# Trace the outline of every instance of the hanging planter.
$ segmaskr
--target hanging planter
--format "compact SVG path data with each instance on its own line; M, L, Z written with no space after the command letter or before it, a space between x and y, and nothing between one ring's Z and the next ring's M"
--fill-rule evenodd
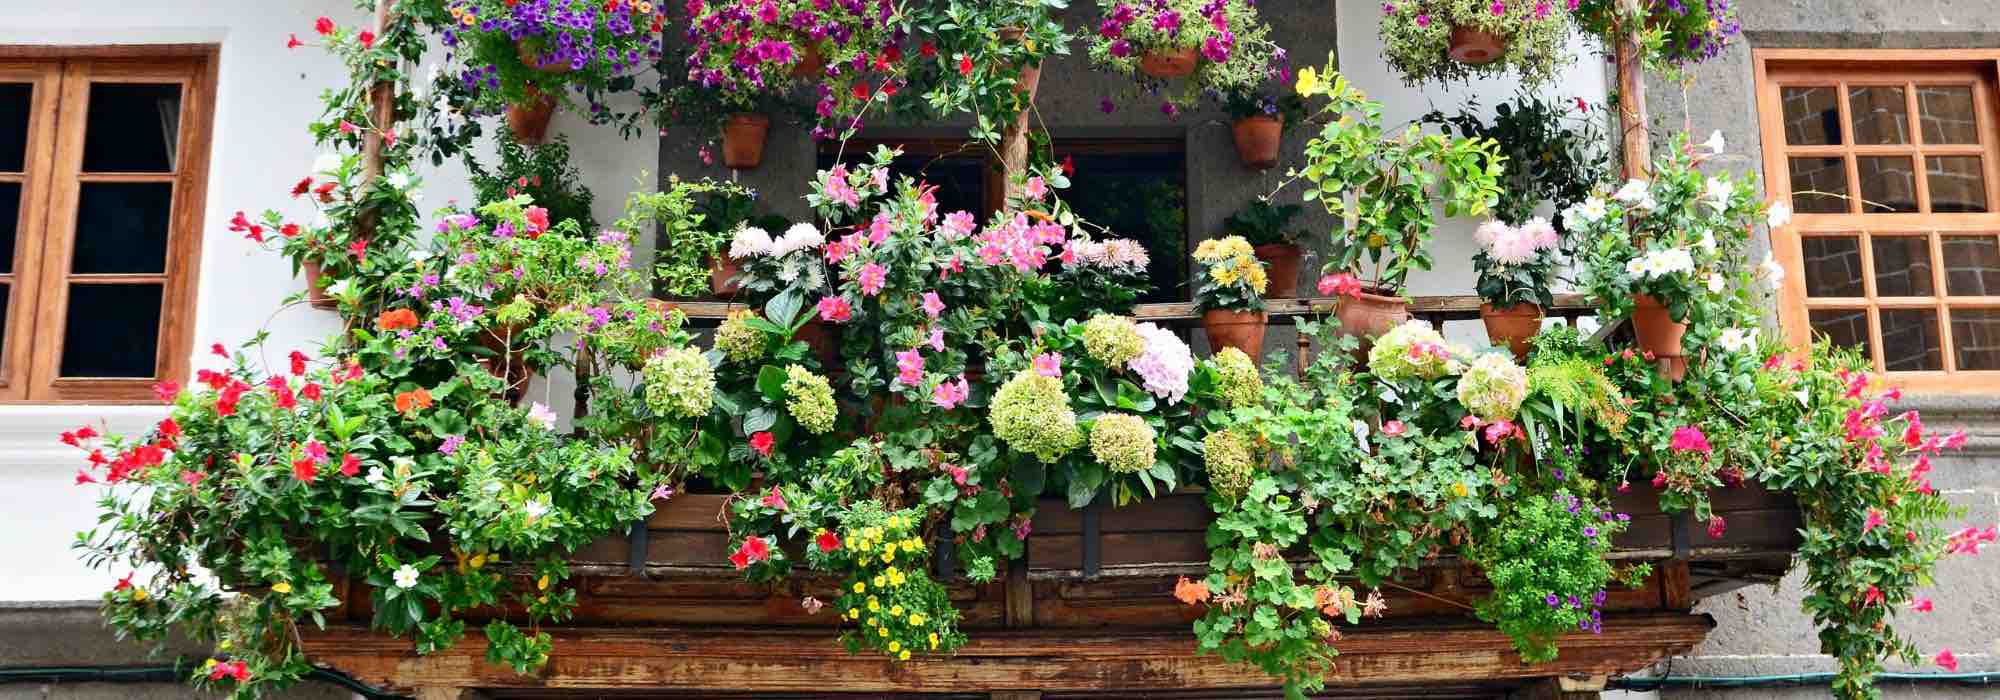
M1283 123L1280 117L1259 115L1236 119L1232 126L1233 139L1240 160L1245 166L1259 170L1266 170L1277 164L1281 147Z
M1300 246L1282 243L1272 243L1255 246L1254 250L1256 258L1266 266L1268 271L1269 281L1265 298L1295 298L1300 265L1303 257L1303 251Z
M535 71L553 75L565 74L571 72L572 68L568 62L560 61L544 61L539 51L529 42L524 40L517 43L517 56L523 65Z
M1384 7L1379 28L1385 62L1409 83L1458 80L1512 73L1525 86L1545 85L1561 79L1562 69L1573 60L1568 42L1572 30L1568 12L1560 8L1561 3L1539 2L1484 3L1453 0L1400 0Z
M1139 64L1140 71L1153 78L1164 79L1181 78L1192 74L1197 67L1199 56L1196 47L1191 46L1182 48L1153 51L1142 55Z
M1507 347L1518 361L1525 361L1530 347L1530 340L1539 332L1545 311L1537 304L1524 302L1503 308L1496 308L1492 303L1482 303L1480 310L1481 319L1486 328L1489 340L1495 347Z
M1451 33L1449 54L1453 60L1470 65L1485 65L1498 59L1505 53L1507 42L1504 38L1496 34L1466 26L1455 26Z
M1687 366L1681 345L1687 325L1673 320L1670 310L1656 298L1650 295L1640 294L1634 298L1635 304L1631 320L1641 350L1650 353L1663 363L1661 370L1670 380L1678 381L1685 376Z
M509 105L506 109L507 123L516 141L526 144L539 144L547 142L547 131L557 104L554 97L533 86L527 86L526 91L526 101L522 104Z
M748 170L757 168L761 163L769 129L770 117L764 114L743 112L731 114L723 124L722 147L724 165L732 169Z
M1210 309L1203 313L1202 320L1212 351L1227 347L1237 348L1254 360L1260 358L1267 322L1266 312L1219 309Z
M334 310L338 308L338 302L329 295L321 284L321 279L324 273L319 263L315 261L305 260L301 265L307 288L307 303L312 308L324 310Z

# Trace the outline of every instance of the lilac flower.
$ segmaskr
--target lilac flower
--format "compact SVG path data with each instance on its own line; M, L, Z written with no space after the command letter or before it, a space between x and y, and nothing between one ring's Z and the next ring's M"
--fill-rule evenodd
M449 455L454 454L457 450L465 441L464 437L459 435L447 435L438 449L438 453Z

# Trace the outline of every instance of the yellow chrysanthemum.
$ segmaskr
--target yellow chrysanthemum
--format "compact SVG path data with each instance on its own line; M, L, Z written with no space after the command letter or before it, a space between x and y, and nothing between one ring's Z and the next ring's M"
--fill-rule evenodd
M1217 264L1209 267L1209 272L1212 279L1219 284L1226 285L1231 285L1236 283L1239 278L1239 272L1234 268L1225 264Z

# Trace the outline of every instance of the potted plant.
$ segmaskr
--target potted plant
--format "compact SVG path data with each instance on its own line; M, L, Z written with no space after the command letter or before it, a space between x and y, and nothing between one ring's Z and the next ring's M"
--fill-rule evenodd
M1731 278L1749 267L1744 250L1750 234L1765 211L1752 182L1727 172L1708 177L1697 167L1721 153L1725 145L1719 131L1703 144L1693 144L1684 134L1676 136L1665 153L1654 160L1651 180L1630 180L1606 196L1593 196L1563 213L1566 223L1583 241L1580 256L1582 283L1607 318L1630 318L1641 349L1666 361L1665 374L1677 380L1688 371L1682 339L1691 324L1713 329L1733 327L1738 321L1727 302L1739 295L1748 294L1746 280ZM1782 225L1783 212L1774 212L1772 221Z
M1558 213L1584 200L1608 172L1603 129L1584 100L1549 100L1524 91L1509 101L1496 105L1490 121L1472 104L1451 115L1436 110L1421 117L1421 121L1463 138L1486 138L1497 141L1503 160L1502 188L1492 213L1503 221L1519 222L1540 214L1545 203ZM1559 224L1558 233L1566 233Z
M821 121L814 131L816 137L830 137L858 127L858 114L881 91L895 91L891 78L901 55L903 17L895 4L882 0L831 3L808 0L772 0L754 5L728 0L696 0L686 3L690 22L685 35L689 49L687 80L703 89L718 92L723 101L736 107L723 123L724 162L732 168L751 169L761 162L763 137L768 130L770 115L753 109L760 98L783 96L795 86L807 85L815 88L814 114Z
M721 296L733 295L735 290L727 285L733 275L726 248L738 231L749 226L746 217L727 222L713 221L708 217L716 212L727 216L745 210L755 194L738 184L706 180L683 180L671 177L667 187L657 192L635 192L629 197L624 216L611 226L633 237L643 235L647 227L658 224L653 293L670 298L694 298L709 292ZM741 206L725 200L742 198Z
M1203 325L1213 349L1228 347L1240 350L1253 359L1260 357L1266 323L1263 296L1269 282L1265 266L1256 256L1249 242L1240 236L1230 235L1222 238L1206 240L1199 244L1193 256L1203 266L1195 297L1195 308L1202 313Z
M581 174L570 162L570 151L566 137L560 136L539 146L515 137L511 129L503 127L493 135L498 163L490 169L482 165L469 148L462 155L477 202L482 205L526 195L538 206L546 210L551 221L575 221L582 231L596 231L597 223L592 210L594 195L581 181Z
M1306 145L1305 164L1296 177L1310 182L1303 199L1320 202L1342 227L1333 232L1329 260L1322 270L1325 275L1349 274L1357 282L1340 303L1341 332L1365 340L1386 332L1407 316L1407 302L1400 297L1410 270L1431 268L1432 260L1426 248L1435 225L1435 212L1441 208L1446 216L1476 216L1484 213L1498 196L1501 167L1496 144L1488 139L1463 139L1423 133L1415 123L1393 136L1384 135L1380 105L1366 98L1329 65L1324 78L1311 68L1300 70L1296 88L1305 99L1326 98L1318 113L1326 118L1319 134Z
M1099 29L1088 50L1094 65L1128 76L1142 75L1157 80L1188 78L1186 89L1169 98L1165 110L1171 113L1203 96L1251 90L1284 71L1283 51L1269 39L1269 29L1248 0L1163 0L1135 3L1099 0L1100 15Z
M554 110L575 92L594 105L602 94L629 86L633 76L662 58L661 32L667 24L663 6L656 9L651 3L590 3L577 0L556 0L561 12L542 4L523 4L509 0L425 0L400 8L421 22L437 28L438 36L457 64L450 69L471 94L475 106L483 110L505 109L510 130L525 143L541 143Z
M1627 0L1577 0L1571 13L1576 25L1608 46L1614 46L1634 28L1638 28L1643 55L1650 68L1671 70L1716 57L1743 28L1736 17L1736 3L1729 0L1671 3L1649 2L1631 2Z
M1505 2L1476 0L1401 0L1384 4L1380 30L1386 60L1410 85L1429 80L1451 80L1509 71L1517 73L1524 84L1539 85L1553 78L1569 59L1566 49L1569 21L1562 3L1546 0Z
M1295 293L1303 251L1299 244L1306 234L1290 224L1303 211L1299 204L1275 205L1263 198L1247 203L1224 221L1225 234L1242 237L1252 245L1257 259L1268 267L1270 282L1265 298L1292 298Z
M1232 137L1240 160L1246 167L1265 171L1278 163L1284 130L1303 121L1305 113L1303 100L1295 94L1273 94L1260 90L1229 91L1224 100L1224 107L1232 120Z
M1474 238L1479 248L1472 259L1478 276L1476 290L1482 300L1480 315L1491 342L1497 347L1507 347L1519 361L1526 359L1531 339L1539 332L1545 309L1553 303L1550 285L1559 262L1560 236L1548 220L1536 217L1514 227L1500 220L1490 220L1476 229Z
M741 288L739 277L741 259L762 248L761 241L786 231L788 222L782 217L771 215L753 215L756 194L749 190L723 189L709 193L700 206L702 228L713 235L729 237L729 248L710 257L710 293L719 298L733 298Z

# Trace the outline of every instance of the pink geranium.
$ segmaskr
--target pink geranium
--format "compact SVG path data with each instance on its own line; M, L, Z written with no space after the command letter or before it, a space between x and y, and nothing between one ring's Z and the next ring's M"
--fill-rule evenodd
M1712 449L1704 434L1699 428L1692 426L1683 426L1674 432L1670 446L1674 451L1691 452L1710 453Z

